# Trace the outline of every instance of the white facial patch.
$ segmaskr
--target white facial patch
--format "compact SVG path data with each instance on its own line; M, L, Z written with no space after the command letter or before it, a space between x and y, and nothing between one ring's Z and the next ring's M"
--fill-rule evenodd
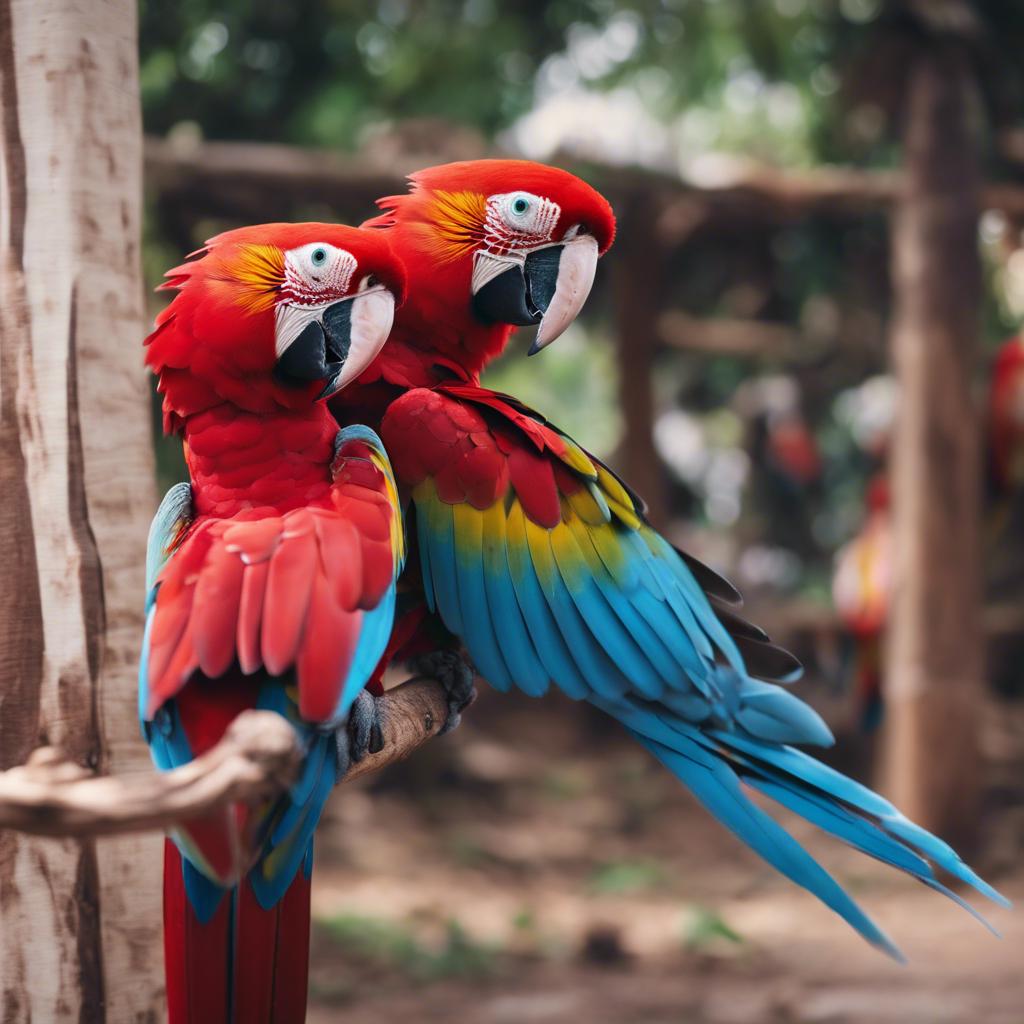
M348 290L357 267L357 260L351 253L325 242L313 242L286 252L284 279L275 312L275 351L279 358L312 321L319 320L325 308L344 297Z
M523 266L529 253L556 243L553 235L561 215L560 206L552 200L526 192L519 191L492 195L487 200L483 243L475 253L471 288L473 295L511 266Z
M308 306L322 304L337 300L346 294L357 266L357 260L351 253L325 242L312 242L285 253L285 272L282 290L282 301L297 306Z
M496 256L506 255L513 250L528 250L541 247L553 241L553 234L561 214L560 206L552 200L526 192L520 191L493 195L487 198L485 226L484 249Z

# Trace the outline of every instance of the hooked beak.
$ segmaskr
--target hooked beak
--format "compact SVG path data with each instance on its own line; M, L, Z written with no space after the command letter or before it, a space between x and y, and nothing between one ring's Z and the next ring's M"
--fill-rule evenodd
M394 295L381 284L336 302L317 306L279 305L276 311L275 328L275 348L278 356L273 373L278 382L288 387L302 388L318 381L326 382L316 400L327 398L341 390L362 373L381 349L389 336L393 322L395 305Z
M591 290L599 255L598 244L593 235L580 234L563 243L523 253L511 253L506 256L496 256L481 250L475 254L472 280L473 310L485 323L504 323L524 326L540 324L528 355L534 355L559 337L578 315Z

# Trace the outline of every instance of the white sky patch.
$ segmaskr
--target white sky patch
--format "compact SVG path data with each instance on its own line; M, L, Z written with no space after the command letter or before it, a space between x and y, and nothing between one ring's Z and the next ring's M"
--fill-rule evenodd
M539 101L537 107L518 121L509 132L515 149L528 158L538 160L549 159L556 151L566 151L585 158L596 159L615 164L634 164L671 169L675 167L674 148L665 127L646 111L643 104L632 89L618 89L607 92L590 90L580 85L573 85Z
M893 376L882 374L869 378L859 385L839 393L834 404L834 412L837 420L848 428L859 446L867 450L875 450L885 444L893 426L898 400L898 386Z

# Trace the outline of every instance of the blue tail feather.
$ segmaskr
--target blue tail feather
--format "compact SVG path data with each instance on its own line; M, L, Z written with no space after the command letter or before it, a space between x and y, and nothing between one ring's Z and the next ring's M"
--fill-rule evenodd
M787 693L788 701L777 703L763 683L753 683L753 704L767 700L771 715L748 718L744 725L756 727L767 717L767 734L753 735L742 727L714 728L707 714L692 722L664 706L629 700L615 702L591 700L617 719L692 791L717 819L783 874L815 895L843 918L868 941L899 961L903 956L843 889L788 832L746 797L740 783L744 783L861 852L906 873L960 905L993 931L981 914L936 878L935 867L941 868L1004 907L1008 902L964 864L948 845L904 817L888 801L795 748L781 745L773 737L779 732L819 734L815 720L802 714L803 705ZM740 679L738 686L722 688L741 699L751 681ZM734 724L741 721L742 709L732 708Z
M699 744L684 737L677 746L686 750L671 749L638 733L634 736L684 783L714 816L770 864L795 883L807 889L838 914L869 942L900 963L904 961L903 954L840 886L789 833L743 794L739 778L724 760L717 759Z

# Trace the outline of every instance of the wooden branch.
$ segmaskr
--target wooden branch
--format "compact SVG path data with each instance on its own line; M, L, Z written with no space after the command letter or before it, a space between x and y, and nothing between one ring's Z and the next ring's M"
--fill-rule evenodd
M255 803L285 789L297 776L302 755L291 727L273 711L246 711L234 721L218 745L189 764L165 773L97 777L49 747L36 750L25 765L0 773L0 827L38 835L83 837L166 829L181 821L236 802ZM439 682L418 678L389 691L381 699L383 747L353 766L343 780L347 782L403 759L441 730L447 715L446 695Z
M376 197L405 189L404 176L413 169L451 158L445 154L409 153L397 159L383 160L278 144L230 142L196 142L186 145L151 136L145 143L145 172L147 185L162 201L195 215L231 216L252 220L319 203L337 209L366 209ZM806 170L779 169L749 161L710 157L691 179L637 168L611 167L589 161L584 165L570 155L558 154L552 160L577 170L593 180L619 204L640 196L656 196L667 235L680 230L685 237L696 223L719 216L786 222L815 213L853 217L888 209L904 193L907 178L900 172L829 166ZM1024 215L1024 187L1008 181L981 186L981 208L1001 210L1012 216ZM673 204L682 204L677 218Z

